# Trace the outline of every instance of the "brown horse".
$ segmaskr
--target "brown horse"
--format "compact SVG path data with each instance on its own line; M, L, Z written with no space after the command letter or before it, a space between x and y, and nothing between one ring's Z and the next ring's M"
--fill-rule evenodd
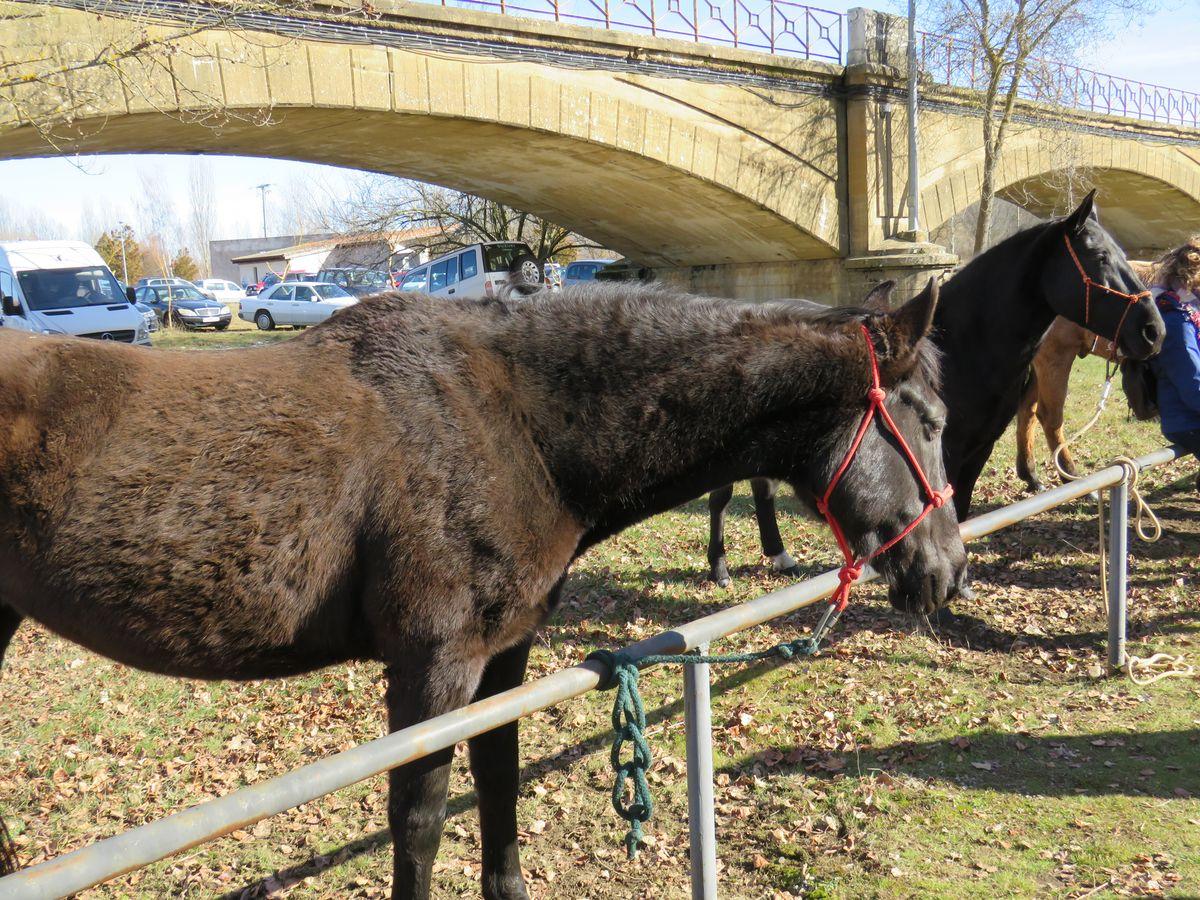
M1063 433L1064 413L1070 374L1074 361L1094 354L1110 360L1113 352L1112 342L1063 317L1058 317L1046 332L1035 356L1017 414L1016 431L1017 451L1016 472L1032 491L1043 490L1043 485L1036 471L1034 425L1035 417L1042 428L1052 460L1057 452L1063 469L1071 475L1077 474L1074 460ZM1149 284L1153 276L1154 262L1129 260L1129 266L1143 282Z
M386 664L389 725L394 730L521 683L533 632L552 611L571 561L589 547L633 523L737 479L761 476L785 479L805 502L815 505L855 436L871 383L868 338L878 354L888 407L933 485L944 485L936 354L926 339L937 300L933 286L897 313L810 316L641 288L596 285L525 301L478 303L393 294L366 300L282 346L214 353L147 351L115 344L0 332L0 652L24 616L100 654L149 671L196 678L250 679L297 674L351 659L376 659ZM829 505L859 555L879 547L924 509L926 498L891 434L871 427ZM481 817L483 890L488 898L526 898L517 851L518 732L513 723L469 742ZM442 828L451 751L446 750L390 772L389 823L394 842L393 897L426 897ZM965 579L965 553L950 505L932 512L877 563L899 607L932 610L957 594Z

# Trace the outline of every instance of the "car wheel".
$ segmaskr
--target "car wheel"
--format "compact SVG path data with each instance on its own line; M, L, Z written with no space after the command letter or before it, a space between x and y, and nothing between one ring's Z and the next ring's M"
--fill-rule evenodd
M215 331L224 331L229 327L229 323L222 323L215 326Z
M522 253L515 258L509 269L510 279L513 283L532 286L541 284L543 280L541 267L533 256L527 253Z
M255 317L255 323L260 330L269 331L275 329L275 324L269 312L264 310L258 312Z

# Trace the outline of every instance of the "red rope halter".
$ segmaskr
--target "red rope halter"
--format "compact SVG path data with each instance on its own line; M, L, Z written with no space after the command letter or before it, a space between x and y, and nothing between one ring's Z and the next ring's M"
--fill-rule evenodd
M935 509L941 508L953 495L953 487L948 484L940 491L934 491L921 465L885 406L886 392L882 389L875 348L868 329L860 322L860 327L867 344L872 386L867 393L868 404L851 445L823 494L816 502L816 507L831 528L845 561L839 573L840 584L831 599L830 605L814 633L814 639L819 641L840 615L848 603L851 586L860 578L865 565L893 547L908 535ZM841 527L829 507L830 497L855 458L867 431L877 414L895 438L927 499L921 512L897 534L868 555L856 559Z
M1081 262L1071 242L1068 234L1064 233L1064 241L1070 256L1082 279L1085 290L1085 305L1084 326L1090 328L1090 295L1093 287L1110 294L1126 300L1126 306L1111 339L1112 348L1110 362L1116 363L1117 358L1117 342L1127 316L1129 312L1138 301L1152 296L1149 290L1133 294L1126 293L1095 281L1090 277Z

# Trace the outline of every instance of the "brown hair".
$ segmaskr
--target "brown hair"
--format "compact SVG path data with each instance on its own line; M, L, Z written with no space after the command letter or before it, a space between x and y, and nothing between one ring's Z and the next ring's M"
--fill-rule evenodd
M1191 290L1200 289L1200 235L1195 235L1178 247L1164 254L1155 264L1153 281L1157 284L1173 289L1182 287Z

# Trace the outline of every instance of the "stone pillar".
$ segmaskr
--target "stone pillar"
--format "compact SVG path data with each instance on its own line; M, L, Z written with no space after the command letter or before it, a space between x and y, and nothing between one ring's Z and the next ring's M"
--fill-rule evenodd
M942 273L957 263L957 257L938 246L919 239L923 236L906 233L908 206L908 162L906 88L907 76L907 18L856 7L848 13L849 42L845 72L847 153L846 157L849 257L842 262L848 273L844 283L857 287L874 279L892 278L911 290L931 274Z

